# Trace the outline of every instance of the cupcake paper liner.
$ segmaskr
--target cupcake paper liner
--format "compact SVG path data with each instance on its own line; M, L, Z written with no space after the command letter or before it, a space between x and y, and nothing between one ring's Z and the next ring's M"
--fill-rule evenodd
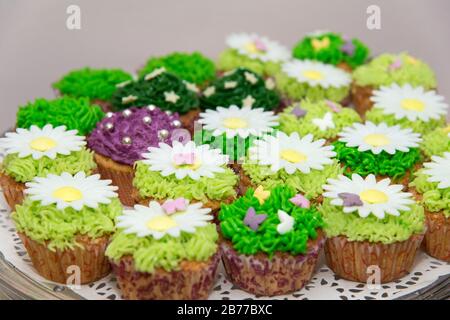
M0 185L3 191L4 196L7 203L13 211L15 206L21 204L23 201L24 196L25 184L17 182L12 178L7 175L0 173Z
M180 265L180 270L174 271L166 271L160 267L152 273L137 272L134 267L133 258L129 256L122 257L118 263L112 262L113 272L116 274L118 283L124 299L135 300L194 300L207 299L214 283L217 273L219 258L219 254L215 253L207 262L183 261Z
M132 183L134 175L134 170L132 166L121 164L111 159L95 153L94 155L94 159L97 164L97 169L103 180L104 179L108 179L112 180L112 184L119 187L118 191L119 198L122 203L127 206L132 206L136 203L132 195L133 187Z
M23 233L18 233L21 239L35 268L40 275L49 280L60 283L73 285L90 283L102 278L110 272L110 266L107 258L104 254L108 243L109 237L105 236L96 239L92 239L86 236L77 236L76 242L83 247L76 246L72 249L51 251L46 244L42 244L35 241L30 238ZM76 272L70 268L77 265L80 269L80 283L72 283L74 276Z
M221 243L222 260L224 265L225 270L231 282L243 290L259 296L270 296L287 294L301 289L311 278L316 266L319 254L325 240L320 231L319 237L308 245L308 252L303 255L298 255L294 256L287 253L277 252L271 259L265 253L259 253L256 255L249 256L239 253L233 249L232 245L228 240Z
M372 86L360 86L354 83L353 82L351 90L352 98L352 99L354 106L355 109L358 113L364 120L365 113L372 108L373 104L370 98L372 96L373 88Z
M424 242L425 251L431 256L444 261L450 262L450 218L446 218L443 213L438 213L426 212L427 231L425 235Z
M350 241L346 236L340 236L328 238L325 245L325 253L327 264L337 275L347 280L365 283L373 275L372 266L376 266L380 268L380 282L384 283L396 280L408 274L412 268L418 248L419 248L424 236L423 234L415 234L405 241L392 243L393 244L371 243L367 241Z

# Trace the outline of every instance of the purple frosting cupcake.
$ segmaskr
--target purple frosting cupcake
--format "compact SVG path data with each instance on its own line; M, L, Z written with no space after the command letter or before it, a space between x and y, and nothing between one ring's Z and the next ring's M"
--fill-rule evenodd
M147 149L152 146L157 146L159 142L171 143L171 136L174 129L180 128L181 124L177 113L165 112L154 106L150 106L146 108L135 108L135 107L114 113L107 113L106 117L98 123L96 127L89 137L88 142L88 147L97 153L120 163L132 166L135 161L142 159L141 154L147 152Z

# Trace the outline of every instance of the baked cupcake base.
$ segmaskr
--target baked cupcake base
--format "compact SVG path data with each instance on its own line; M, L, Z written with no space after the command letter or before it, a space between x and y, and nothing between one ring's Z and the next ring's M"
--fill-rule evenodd
M23 201L24 196L25 184L17 182L12 178L7 175L0 173L0 185L3 191L4 196L7 203L12 210L14 210L15 206L21 204Z
M402 277L409 273L413 265L416 255L424 236L423 234L415 234L405 241L390 244L374 243L366 241L350 241L346 236L338 236L327 239L325 246L325 253L327 264L337 275L347 280L366 283L369 277L373 276L374 272L372 268L374 265L380 269L380 282L383 283L393 281Z
M352 85L351 91L352 99L354 106L355 110L359 113L362 118L364 119L365 113L372 108L373 104L373 103L370 99L371 95L372 97L373 87L371 86L360 86L354 83Z
M287 253L278 252L270 259L267 254L261 253L250 256L243 255L233 249L231 242L225 240L221 244L222 260L227 274L231 282L242 289L253 294L260 296L270 296L287 294L299 290L310 280L315 269L320 251L325 241L323 234L320 230L319 235L317 239L308 243L308 250L306 254L294 256Z
M40 275L49 280L63 284L74 285L90 283L102 278L110 272L110 266L108 260L104 254L108 243L109 237L105 236L96 239L92 239L86 236L76 236L76 242L83 247L76 246L72 249L51 251L45 244L38 243L27 236L23 233L18 233L35 268ZM76 283L77 279L76 274L78 274L80 283ZM79 267L79 273L73 267Z
M132 182L134 177L134 170L132 166L127 165L118 163L111 159L103 156L99 154L95 153L94 155L94 159L97 164L97 169L102 178L112 180L112 184L119 187L118 192L120 201L126 206L132 206L136 203L132 195L133 186Z
M436 213L426 212L426 221L428 229L425 235L424 241L424 245L426 253L433 257L443 261L450 262L450 218L446 218L443 213Z
M168 272L161 268L156 269L153 273L145 273L136 271L134 265L132 257L128 256L122 257L118 263L112 262L112 267L115 274L124 299L135 300L192 300L207 299L214 283L216 277L219 260L219 254L215 254L207 262L183 261L180 265L180 270Z

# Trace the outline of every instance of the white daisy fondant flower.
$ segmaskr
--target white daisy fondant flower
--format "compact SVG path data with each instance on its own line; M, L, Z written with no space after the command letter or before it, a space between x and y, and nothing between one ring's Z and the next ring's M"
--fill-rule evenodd
M237 50L241 54L249 57L253 59L257 59L265 62L270 61L276 62L288 60L290 57L290 53L288 49L277 42L271 40L266 37L262 37L256 34L239 33L241 34L232 34L226 38L226 44L231 48Z
M227 138L232 138L237 135L243 138L246 138L251 135L255 136L259 136L272 131L272 128L278 125L278 117L271 111L265 111L261 108L252 108L249 106L245 106L240 108L235 105L233 105L228 108L221 107L217 107L216 110L209 109L202 113L200 115L199 123L203 124L204 129L212 131L213 136L219 136L225 133Z
M57 208L61 210L70 207L78 211L84 207L97 208L99 204L109 204L112 198L116 198L118 193L114 192L119 188L111 185L111 180L101 180L99 174L86 176L84 172L79 172L73 176L66 172L59 175L50 174L46 177L36 177L30 182L26 183L26 188L25 193L34 201L39 201L44 205L56 204Z
M319 86L325 88L334 87L336 88L349 86L351 82L351 78L348 73L334 66L315 61L307 60L294 60L283 63L282 70L285 74L301 83L306 83L312 87Z
M118 222L117 226L124 229L123 233L130 234L135 234L139 237L151 236L157 240L167 235L174 237L179 237L181 232L194 233L196 228L206 226L208 221L212 220L212 216L208 213L212 210L208 208L202 208L202 202L190 204L188 200L181 198L176 201L185 201L184 207L175 213L169 214L165 211L164 206L155 201L150 201L149 206L135 205L133 210L124 210L124 214L118 217ZM167 200L165 204L169 201L175 200Z
M297 170L307 174L313 169L322 170L324 165L333 163L332 158L337 154L333 151L333 146L325 146L325 140L321 139L313 142L313 137L310 133L301 139L296 131L289 136L282 132L277 132L277 136L266 136L261 140L254 141L254 146L249 148L250 160L256 161L261 165L268 165L274 173L283 168L288 174L292 174Z
M331 204L337 206L343 206L343 213L349 213L357 211L360 217L364 218L372 214L382 220L387 214L396 216L400 216L400 211L410 211L409 205L414 204L411 193L402 192L403 185L397 185L391 184L389 177L377 182L375 177L372 173L364 179L359 174L353 174L351 179L341 174L337 179L328 179L328 184L323 186L324 191L323 196L331 199Z
M395 126L389 126L385 123L381 123L376 125L371 122L366 122L365 124L355 123L349 127L345 127L339 135L340 136L339 141L345 142L347 147L358 147L358 150L362 152L369 150L374 154L378 154L384 151L390 154L395 154L396 151L408 152L410 148L417 148L421 141L420 134L415 133L410 129L404 129L397 125Z
M443 157L437 156L431 156L431 162L424 163L424 168L423 173L429 176L428 181L431 182L438 182L438 188L441 189L450 188L450 152L445 152Z
M414 88L408 84L401 86L395 83L388 87L384 86L379 89L374 91L371 99L374 103L374 107L377 108L382 109L384 114L390 114L394 115L396 119L406 118L411 121L421 120L425 122L429 121L431 119L439 119L447 114L448 105L444 101L444 97L439 95L434 91L427 91L422 87L416 87Z
M192 141L183 144L175 140L171 146L164 143L160 143L158 148L154 147L149 147L149 153L141 154L144 158L143 162L149 166L149 170L160 172L162 176L169 176L174 174L177 179L182 179L188 176L196 181L202 177L214 178L215 173L224 172L223 166L227 164L228 160L228 156L221 154L220 149L210 149L210 145L202 145L198 146Z
M4 138L0 138L0 148L2 148L6 154L15 154L17 153L20 158L23 158L31 155L33 159L38 159L45 157L52 159L56 158L57 154L68 155L72 152L81 150L86 143L84 136L77 136L77 130L66 130L66 126L61 126L54 128L51 124L47 124L42 129L34 125L27 129L17 128L15 132L10 132L6 133Z

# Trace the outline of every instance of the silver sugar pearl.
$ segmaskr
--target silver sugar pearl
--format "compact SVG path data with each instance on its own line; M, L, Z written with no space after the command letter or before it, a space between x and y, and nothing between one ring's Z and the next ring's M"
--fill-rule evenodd
M128 109L127 109L122 112L123 116L127 117L131 115L132 113L132 111Z
M105 129L109 130L113 129L114 126L113 123L107 122L109 123L107 123L104 125Z
M149 116L144 116L142 120L145 124L150 124L152 122L152 118Z
M149 111L154 111L156 108L156 106L154 105L148 105L147 108Z
M112 112L107 112L106 115L107 118L112 118L114 115L114 113Z
M173 126L177 128L180 128L181 126L181 122L178 120L174 120L172 123Z
M169 131L165 129L162 129L158 131L158 137L160 140L164 140L164 139L168 138L169 134Z
M168 110L164 112L167 114L165 115L171 116L172 115L172 111Z
M130 145L132 142L132 141L130 137L123 137L122 139L122 143L126 145Z

